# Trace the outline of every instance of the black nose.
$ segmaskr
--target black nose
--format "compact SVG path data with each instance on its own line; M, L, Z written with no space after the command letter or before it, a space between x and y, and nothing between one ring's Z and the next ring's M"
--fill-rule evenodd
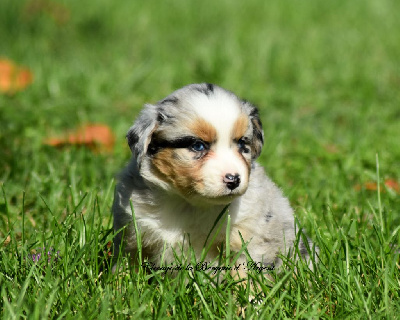
M226 174L223 180L226 184L229 189L232 190L233 190L238 187L241 181L240 179L240 175L236 173L237 174L233 174L227 173L229 174Z

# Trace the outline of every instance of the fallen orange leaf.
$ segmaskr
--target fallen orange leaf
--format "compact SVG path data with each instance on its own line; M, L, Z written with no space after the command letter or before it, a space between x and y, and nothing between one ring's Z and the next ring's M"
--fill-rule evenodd
M392 190L398 193L400 193L400 186L398 182L399 181L397 181L393 179L386 179L385 181L385 185L387 188Z
M363 184L363 186L362 186L359 184L355 185L354 188L357 191L359 191L364 188L366 190L372 191L376 191L378 190L378 186L376 182L368 181ZM389 189L395 191L396 193L400 193L400 185L396 180L392 179L386 179L384 183L384 184L388 190ZM380 191L384 191L384 189L382 185L380 187Z
M364 185L366 190L375 191L378 189L377 183L375 182L366 182ZM382 191L382 188L381 189Z
M11 61L7 59L0 59L0 92L9 94L13 94L24 89L33 82L33 76L31 72L27 69L22 67L17 66L16 64Z
M67 133L60 137L53 137L46 140L45 144L56 147L61 147L69 145L85 146L95 151L111 151L114 145L114 137L109 127L105 125L99 124L89 124L79 128L73 132Z

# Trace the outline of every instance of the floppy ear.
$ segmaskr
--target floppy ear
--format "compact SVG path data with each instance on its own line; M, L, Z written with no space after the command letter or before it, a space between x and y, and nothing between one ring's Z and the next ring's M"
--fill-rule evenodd
M144 108L137 119L134 124L129 130L126 136L128 141L128 144L131 150L133 155L136 159L139 167L140 168L141 163L145 154L146 154L148 146L151 141L152 135L159 125L157 120L158 116L157 107L153 105L146 104Z
M261 121L259 115L258 109L253 105L247 101L243 101L243 104L247 113L248 114L253 128L252 149L252 160L255 160L260 155L261 151L264 141L264 133L262 127Z

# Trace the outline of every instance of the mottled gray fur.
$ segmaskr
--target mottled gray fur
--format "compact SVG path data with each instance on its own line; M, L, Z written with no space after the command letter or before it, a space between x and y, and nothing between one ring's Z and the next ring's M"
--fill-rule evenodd
M126 136L133 155L126 168L121 172L115 192L115 198L112 210L114 217L114 229L121 232L115 237L113 254L117 255L120 250L130 254L135 261L137 254L137 242L132 220L131 203L132 202L138 227L141 233L143 256L156 264L160 264L162 255L167 262L175 261L173 251L179 253L186 250L188 241L184 243L184 239L189 240L195 252L199 256L207 236L225 204L204 206L192 204L177 193L159 186L150 171L151 157L147 152L154 133L169 139L180 136L180 123L193 117L193 112L187 103L188 98L196 94L211 96L217 92L223 92L242 104L242 109L248 116L250 120L249 124L252 131L251 149L252 165L248 188L244 194L233 199L229 206L229 212L231 219L231 250L240 250L241 244L239 233L248 244L247 249L253 260L268 265L273 264L278 267L281 263L278 253L284 254L291 250L296 239L293 211L289 203L280 190L266 175L263 168L253 161L259 156L263 142L263 133L258 112L254 106L237 98L234 94L214 85L204 84L194 84L182 88L154 105L146 105ZM225 224L221 229L207 258L212 260L218 256L218 250L221 244L225 243ZM301 239L299 246L299 253L309 260L309 253ZM245 261L244 255L239 261Z

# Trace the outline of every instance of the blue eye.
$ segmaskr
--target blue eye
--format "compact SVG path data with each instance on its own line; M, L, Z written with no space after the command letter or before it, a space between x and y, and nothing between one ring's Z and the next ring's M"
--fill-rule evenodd
M244 153L248 153L249 151L249 149L247 147L246 138L240 138L237 143L239 150Z
M192 144L190 148L192 148L190 149L196 152L201 152L205 150L206 150L206 146L205 143L199 140L196 141Z

